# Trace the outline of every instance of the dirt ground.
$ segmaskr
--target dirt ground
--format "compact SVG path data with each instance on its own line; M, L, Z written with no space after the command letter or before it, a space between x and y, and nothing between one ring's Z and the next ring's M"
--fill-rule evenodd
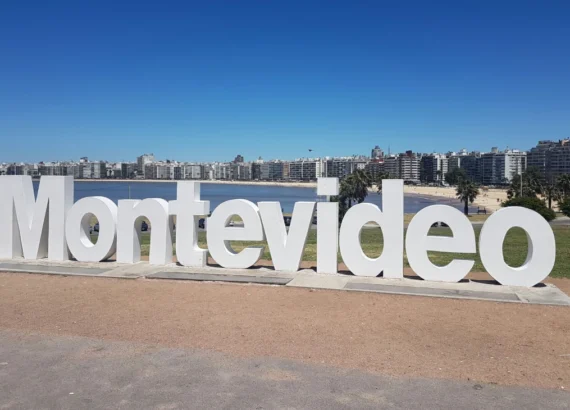
M570 389L570 308L339 291L317 290L267 286L200 283L186 281L126 280L103 278L49 276L26 274L0 273L0 328L20 330L32 333L84 336L109 340L138 342L161 346L213 350L239 357L275 357L362 370L400 377L420 377L467 380L501 384Z

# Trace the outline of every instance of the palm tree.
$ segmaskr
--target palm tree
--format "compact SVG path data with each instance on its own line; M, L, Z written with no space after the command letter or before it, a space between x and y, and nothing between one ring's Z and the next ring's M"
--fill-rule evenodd
M529 167L522 175L522 194L521 191L521 178L520 174L513 176L511 182L507 195L509 199L522 196L525 197L535 197L544 193L544 181L539 171L536 167Z
M352 205L353 201L359 203L363 202L368 194L368 188L372 186L372 179L368 173L363 170L357 170L343 179L340 184L339 195L331 197L330 202L339 202L339 221L343 220L345 214Z
M461 180L458 185L456 191L456 195L458 199L464 203L464 214L468 216L469 207L469 203L473 203L473 202L479 194L479 187L474 183L468 180Z
M381 193L382 189L382 181L385 179L390 179L390 174L386 172L381 172L377 175L375 183L377 188L377 192L380 193Z
M556 184L549 182L544 182L543 185L543 192L548 202L548 208L552 210L552 200L558 198L558 194L557 192L558 188Z
M527 182L526 183L530 189L534 192L535 195L541 195L543 192L544 181L539 171L536 167L529 167L523 174L523 183Z
M356 170L341 181L340 191L339 194L340 200L346 202L348 208L352 207L352 202L361 203L363 202L368 194L368 189L372 184L372 180L369 174L363 170Z
M559 197L558 200L563 200L568 197L570 196L570 174L563 174L558 176L556 180L556 184Z

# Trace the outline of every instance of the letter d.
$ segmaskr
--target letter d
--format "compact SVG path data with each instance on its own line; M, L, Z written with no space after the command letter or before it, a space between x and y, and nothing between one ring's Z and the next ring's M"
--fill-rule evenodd
M403 278L403 254L404 236L403 215L403 180L383 180L382 201L383 208L382 212L376 205L366 203L358 204L349 209L343 220L340 231L340 250L344 263L353 274L359 276L378 276L382 271L385 278ZM384 241L382 254L377 258L370 258L365 255L360 244L360 234L367 222L376 222L382 230Z

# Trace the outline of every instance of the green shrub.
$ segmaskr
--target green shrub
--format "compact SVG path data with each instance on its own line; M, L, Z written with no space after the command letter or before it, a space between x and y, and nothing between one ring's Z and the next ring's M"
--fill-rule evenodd
M518 206L533 210L543 216L545 220L550 221L556 218L555 212L547 207L543 200L536 197L517 197L508 200L502 204L503 207Z

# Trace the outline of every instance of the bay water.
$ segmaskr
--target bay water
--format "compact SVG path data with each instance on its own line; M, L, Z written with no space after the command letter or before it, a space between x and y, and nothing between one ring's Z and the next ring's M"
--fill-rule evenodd
M292 212L294 203L300 201L322 201L326 199L316 195L316 188L260 185L201 183L201 199L210 201L211 211L222 202L232 199L246 199L255 203L262 201L275 201L280 202L284 212L288 213ZM75 190L74 197L76 201L82 198L92 196L104 196L116 202L121 199L134 199L161 198L167 200L176 200L176 182L126 182L112 181L88 182L76 180L74 184ZM458 200L419 195L406 194L404 198L404 213L415 213L428 206L438 204L450 205L463 211L463 205ZM381 207L382 201L382 195L371 191L364 202L376 204ZM476 212L477 207L471 207L469 212ZM38 182L34 181L34 187L37 193Z

